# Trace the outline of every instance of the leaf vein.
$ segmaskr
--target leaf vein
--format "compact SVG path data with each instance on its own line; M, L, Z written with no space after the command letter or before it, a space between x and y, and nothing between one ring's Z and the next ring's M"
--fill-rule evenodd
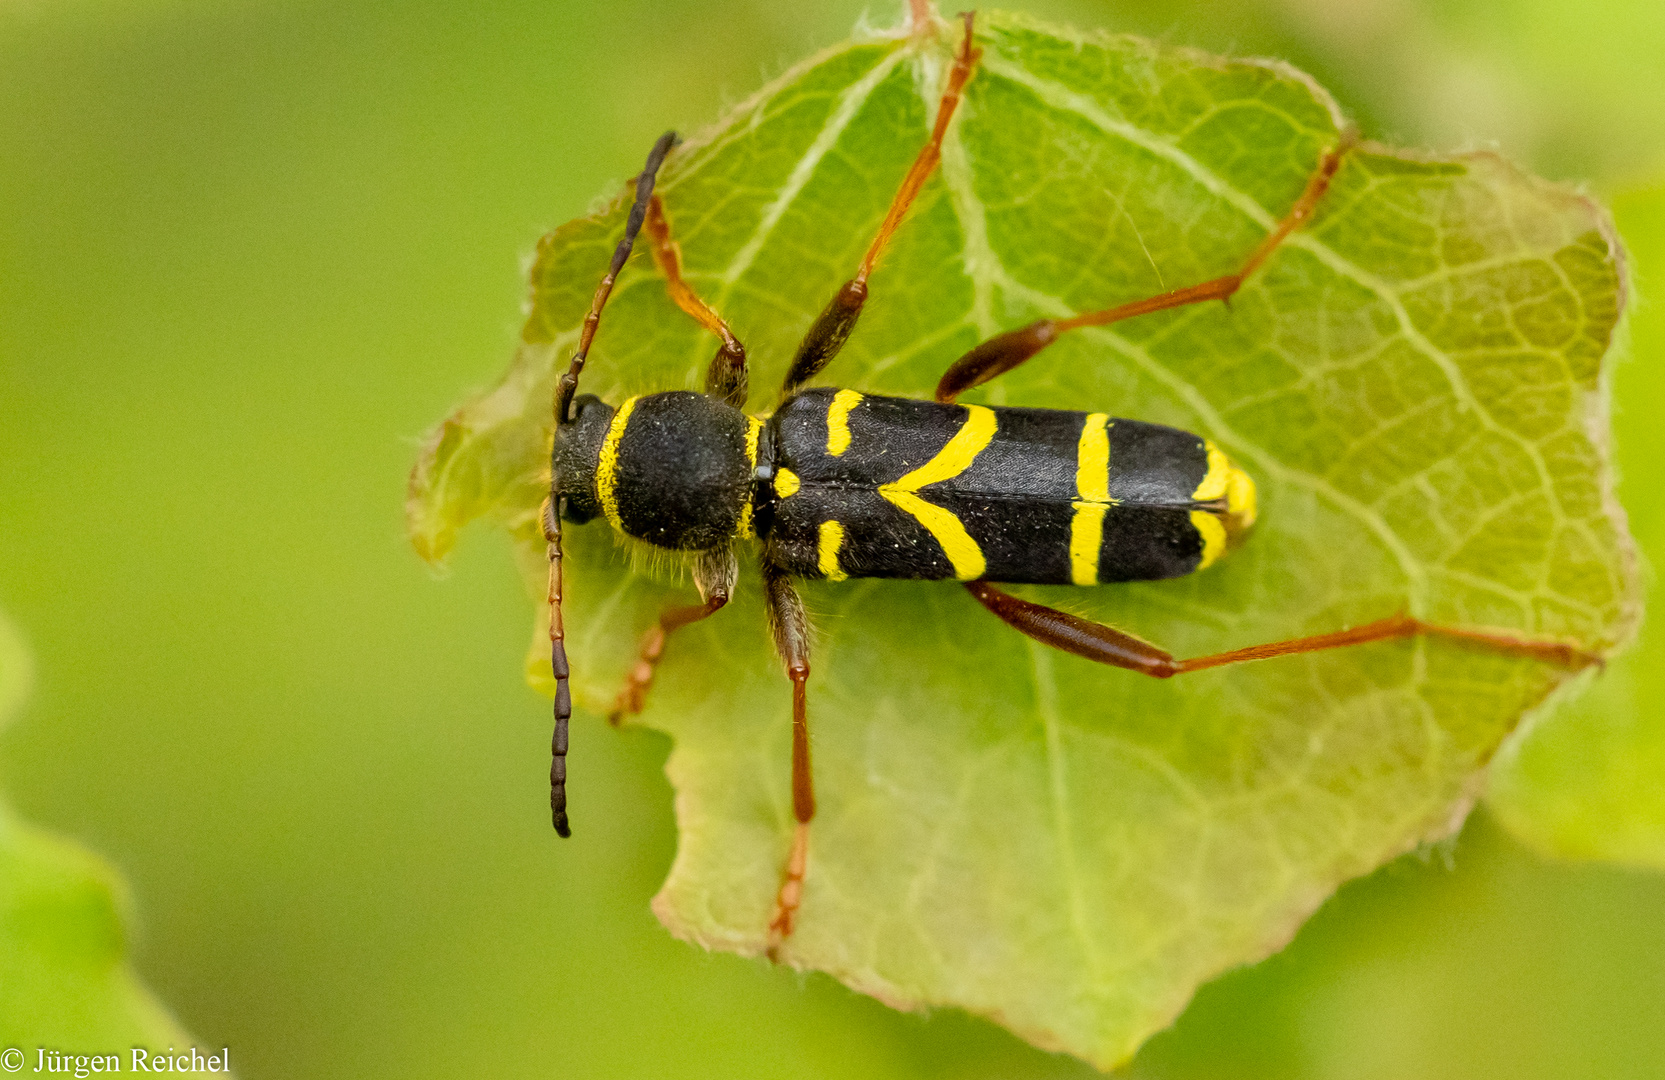
M1072 112L1100 128L1175 165L1216 197L1223 199L1268 232L1279 222L1250 195L1239 190L1177 146L1127 123L1110 118L1090 100L1050 80L1043 79L997 59L985 58L984 67L1029 89L1049 105ZM1474 395L1459 367L1424 335L1411 318L1398 293L1383 280L1349 260L1309 232L1294 232L1285 241L1285 246L1307 251L1335 273L1350 279L1376 295L1394 317L1405 340L1434 363L1449 383L1461 409L1474 412L1487 427L1521 446L1538 471L1542 487L1555 499L1550 473L1536 445L1498 422Z
M721 275L723 289L718 301L719 310L733 286L747 271L785 214L811 180L823 159L835 146L839 138L872 94L903 58L899 49L887 57L842 93L836 107L790 175L776 199L766 207L757 227Z

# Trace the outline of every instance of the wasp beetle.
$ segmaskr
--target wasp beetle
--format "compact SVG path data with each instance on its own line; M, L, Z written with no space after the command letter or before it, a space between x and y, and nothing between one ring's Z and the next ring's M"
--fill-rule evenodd
M957 404L958 395L1018 366L1069 331L1205 301L1227 301L1288 235L1313 214L1355 139L1349 132L1324 154L1295 204L1232 275L1107 309L1032 323L979 344L946 369L931 401L865 395L852 389L801 388L831 361L850 334L868 297L868 276L939 159L942 140L978 59L969 14L928 141L907 173L860 266L811 325L794 358L772 415L748 416L746 351L727 324L682 280L680 255L654 188L656 174L677 141L673 132L658 139L638 177L625 231L590 306L571 365L556 385L550 492L541 514L548 547L551 662L556 688L550 794L554 828L568 836L565 785L571 703L561 610L561 527L602 518L624 536L690 555L702 604L670 608L649 631L611 719L639 710L669 634L724 607L737 580L736 540L757 540L772 635L792 686L792 796L796 830L770 924L771 953L792 930L807 867L809 824L815 813L805 692L810 673L808 623L792 579L902 578L958 581L998 619L1043 644L1157 678L1245 661L1425 634L1446 636L1576 669L1599 660L1574 646L1494 631L1433 625L1402 613L1350 629L1183 660L1119 630L1009 595L994 583L1100 584L1174 577L1205 568L1242 540L1256 519L1255 483L1210 442L1194 434L1101 412ZM576 392L587 354L614 283L644 227L675 303L721 340L701 393L676 391L635 396L614 406Z

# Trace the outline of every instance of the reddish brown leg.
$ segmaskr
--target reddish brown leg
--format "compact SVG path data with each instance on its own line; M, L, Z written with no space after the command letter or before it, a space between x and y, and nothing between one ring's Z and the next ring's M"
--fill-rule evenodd
M713 614L728 602L727 595L715 595L702 605L680 606L666 609L655 624L642 638L637 661L628 675L624 687L616 697L608 715L609 722L616 727L627 716L639 713L645 704L645 697L652 684L668 635L680 628L701 620Z
M667 290L675 303L703 327L720 338L721 343L707 371L704 393L722 400L736 408L744 408L748 389L748 374L745 348L718 313L700 298L682 276L680 247L672 237L660 197L656 194L651 197L646 217L646 229L653 243L653 253L656 263L667 278Z
M982 50L972 47L974 12L963 13L965 32L941 99L932 133L905 177L854 278L845 283L814 323L800 345L782 388L783 398L823 369L843 346L855 326L867 297L867 282L882 253L940 159L942 141L969 78ZM914 16L916 27L921 16L916 6Z
M693 577L704 602L698 605L678 606L666 609L642 639L638 659L608 714L608 721L616 727L627 716L641 712L669 635L676 630L706 618L722 608L729 601L737 576L737 561L731 549L724 548L701 553L694 564Z
M807 867L809 825L816 812L807 721L807 680L809 676L808 623L800 598L786 575L766 562L764 566L766 597L772 634L793 686L792 769L793 838L768 931L767 956L778 961L781 945L791 935L802 899Z
M1305 189L1287 215L1266 236L1236 273L1126 304L1062 319L1043 319L984 341L953 363L940 379L935 395L938 401L951 402L960 394L1017 367L1070 330L1092 326L1103 326L1141 315L1211 300L1227 301L1293 230L1309 219L1329 187L1347 152L1356 144L1358 134L1350 128L1342 133L1338 144L1325 153Z
M1159 678L1236 663L1425 635L1450 638L1576 670L1603 662L1599 656L1564 642L1534 639L1502 631L1449 627L1428 623L1403 613L1342 631L1258 645L1197 658L1178 660L1156 646L1113 628L1012 596L985 582L968 582L965 587L980 603L1012 627L1039 642L1085 658Z

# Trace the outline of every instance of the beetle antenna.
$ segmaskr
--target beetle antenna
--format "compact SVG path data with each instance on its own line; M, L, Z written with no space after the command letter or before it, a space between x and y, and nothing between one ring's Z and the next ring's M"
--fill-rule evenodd
M572 422L571 406L590 346L596 333L602 311L606 304L618 275L630 255L635 239L645 220L657 173L669 151L677 142L676 132L668 131L657 140L648 156L643 170L636 178L636 195L627 220L624 236L615 249L608 270L599 285L583 323L579 344L568 370L558 383L555 396L555 415L557 426Z
M550 799L553 828L561 838L571 836L566 809L566 762L571 704L568 662L564 645L564 622L562 612L563 574L562 569L561 520L564 502L552 459L550 493L540 510L549 566L547 596L551 650L551 673L556 685L553 707L554 725L551 748ZM646 217L657 173L677 138L674 130L659 137L650 152L643 170L635 180L636 192L623 237L615 249L608 269L597 290L583 324L579 344L567 372L559 379L554 396L554 417L557 428L572 422L572 405L583 366L614 283L627 260Z
M568 663L564 646L564 623L562 613L563 580L559 497L552 493L544 502L541 513L549 566L547 600L549 611L548 629L551 645L551 670L556 686L553 708L554 723L550 777L550 795L552 823L558 835L564 838L571 835L566 810L566 760L571 703Z

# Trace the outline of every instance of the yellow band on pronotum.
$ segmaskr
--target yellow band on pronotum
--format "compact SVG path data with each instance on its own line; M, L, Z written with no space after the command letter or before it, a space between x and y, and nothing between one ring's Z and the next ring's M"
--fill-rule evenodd
M756 417L747 416L748 427L745 445L749 473L755 474L759 455L759 443L764 423ZM753 537L753 513L752 500L749 493L741 506L737 529L740 536L748 538Z
M620 532L624 532L617 505L616 488L619 447L631 414L639 398L631 397L623 402L615 413L610 423L602 445L596 478L598 496L605 516L612 526Z

